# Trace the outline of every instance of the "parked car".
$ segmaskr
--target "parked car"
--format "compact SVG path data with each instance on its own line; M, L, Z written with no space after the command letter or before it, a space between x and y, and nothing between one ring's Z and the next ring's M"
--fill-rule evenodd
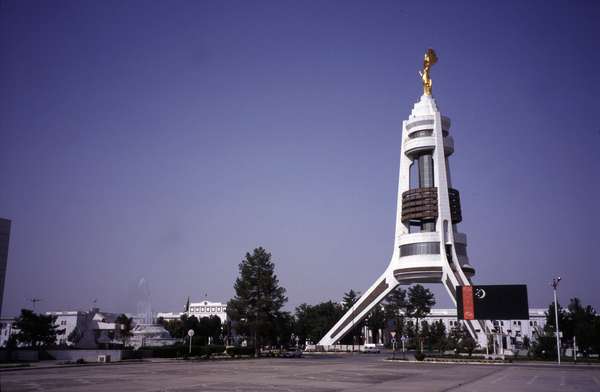
M291 348L283 352L282 355L285 358L298 358L302 357L302 350L294 347L295 348Z
M362 352L365 353L380 353L380 349L375 345L377 344L370 344L368 343L363 345Z

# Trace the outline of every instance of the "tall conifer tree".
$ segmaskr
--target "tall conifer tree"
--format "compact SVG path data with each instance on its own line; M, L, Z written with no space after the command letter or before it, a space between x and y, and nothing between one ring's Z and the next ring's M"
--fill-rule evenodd
M279 286L278 278L274 271L275 267L270 254L264 248L260 247L253 250L252 254L246 253L245 259L239 264L239 276L234 284L235 296L228 302L227 311L228 316L236 325L237 332L248 336L253 342L256 350L264 343L275 343L273 339L277 329L277 322L282 316L281 309L287 301L284 288Z

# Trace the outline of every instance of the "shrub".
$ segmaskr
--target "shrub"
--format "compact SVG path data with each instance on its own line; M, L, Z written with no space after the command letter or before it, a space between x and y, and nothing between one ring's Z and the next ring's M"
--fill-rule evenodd
M419 351L415 355L415 359L418 361L423 361L425 358L425 354Z
M158 347L152 349L152 357L159 358L174 358L183 356L188 353L188 349L180 345L176 345L172 346Z
M210 345L206 347L209 357L211 355L217 354L221 354L225 352L226 348L224 345Z
M247 356L252 356L256 353L255 352L253 347L229 346L231 347L227 347L226 351L228 355L232 357Z

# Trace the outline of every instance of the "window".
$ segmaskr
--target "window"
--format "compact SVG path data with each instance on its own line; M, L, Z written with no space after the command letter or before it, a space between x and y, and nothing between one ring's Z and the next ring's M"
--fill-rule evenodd
M217 307L217 312L221 312L221 307Z
M533 326L533 322L531 320L529 323L530 326Z
M440 249L439 242L423 242L421 243L413 243L400 246L400 257L407 256L425 254L440 254Z
M211 307L211 312L215 312L215 307Z
M201 312L204 312L205 310L204 306L201 306L200 309Z

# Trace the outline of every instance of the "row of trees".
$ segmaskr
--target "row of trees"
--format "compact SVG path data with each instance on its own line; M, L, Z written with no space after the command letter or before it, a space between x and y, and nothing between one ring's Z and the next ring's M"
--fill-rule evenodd
M559 329L561 333L561 346L563 353L566 348L572 348L576 345L578 348L578 352L587 357L592 353L600 353L600 316L591 305L585 306L579 298L572 298L569 303L566 309L558 305L558 317ZM556 358L556 339L555 304L551 303L546 313L546 323L543 329L538 331L537 341L531 348L536 356L547 358Z
M341 304L328 301L314 305L302 304L296 308L294 314L284 311L283 307L287 301L284 288L280 286L270 254L264 248L258 247L239 264L239 276L234 284L235 296L228 303L227 310L229 322L223 326L217 316L198 318L184 315L178 320L157 320L176 338L185 338L189 329L194 330L194 341L198 345L231 343L230 336L242 336L254 347L304 344L308 341L315 343L359 300L360 295L352 289L345 293ZM361 343L364 325L371 331L374 339L378 341L380 330L387 334L394 330L398 336L408 336L410 344L420 350L424 349L444 351L450 349L472 353L476 343L462 327L455 328L448 332L441 320L430 324L421 320L428 315L436 302L433 293L425 287L417 284L406 289L398 288L388 295L381 306L376 307L343 338L342 344ZM587 355L592 352L600 353L600 317L591 306L584 306L579 299L573 298L566 310L559 306L559 324L562 334L562 347L572 347L576 338L579 351ZM55 324L56 316L47 316L24 309L14 325L19 331L12 339L12 344L20 343L34 348L38 348L54 344L57 334L63 333ZM554 304L550 304L547 314L547 322L544 329L538 331L537 341L531 348L536 355L552 357L556 351L554 336ZM116 327L112 338L121 339L124 347L131 336L132 321L123 314L116 321ZM83 332L76 329L68 338L76 343L83 336Z
M158 318L157 322L163 326L170 333L172 337L180 339L186 338L189 330L194 330L194 343L200 345L205 345L209 343L216 344L222 344L227 332L227 328L222 326L221 320L218 316L202 317L199 319L194 316L187 317L184 313L179 320L165 320L162 318Z
M227 305L228 318L233 323L236 334L243 335L256 347L267 345L283 345L304 344L308 341L315 343L359 300L360 296L356 291L351 290L344 294L341 304L328 301L314 305L302 304L296 308L293 316L282 309L287 300L284 288L280 287L270 254L263 247L255 248L252 254L247 253L244 260L239 264L239 275L234 286L236 295ZM436 348L442 350L449 348L473 351L475 343L468 333L460 328L453 331L447 337L445 325L441 322L430 324L420 321L431 312L431 307L435 305L434 295L429 289L417 284L405 290L401 288L394 290L385 300L382 306L378 306L361 322L356 324L342 340L341 344L350 344L361 343L362 327L367 326L376 341L380 331L394 331L400 336L406 336L419 348L426 346L430 349Z

